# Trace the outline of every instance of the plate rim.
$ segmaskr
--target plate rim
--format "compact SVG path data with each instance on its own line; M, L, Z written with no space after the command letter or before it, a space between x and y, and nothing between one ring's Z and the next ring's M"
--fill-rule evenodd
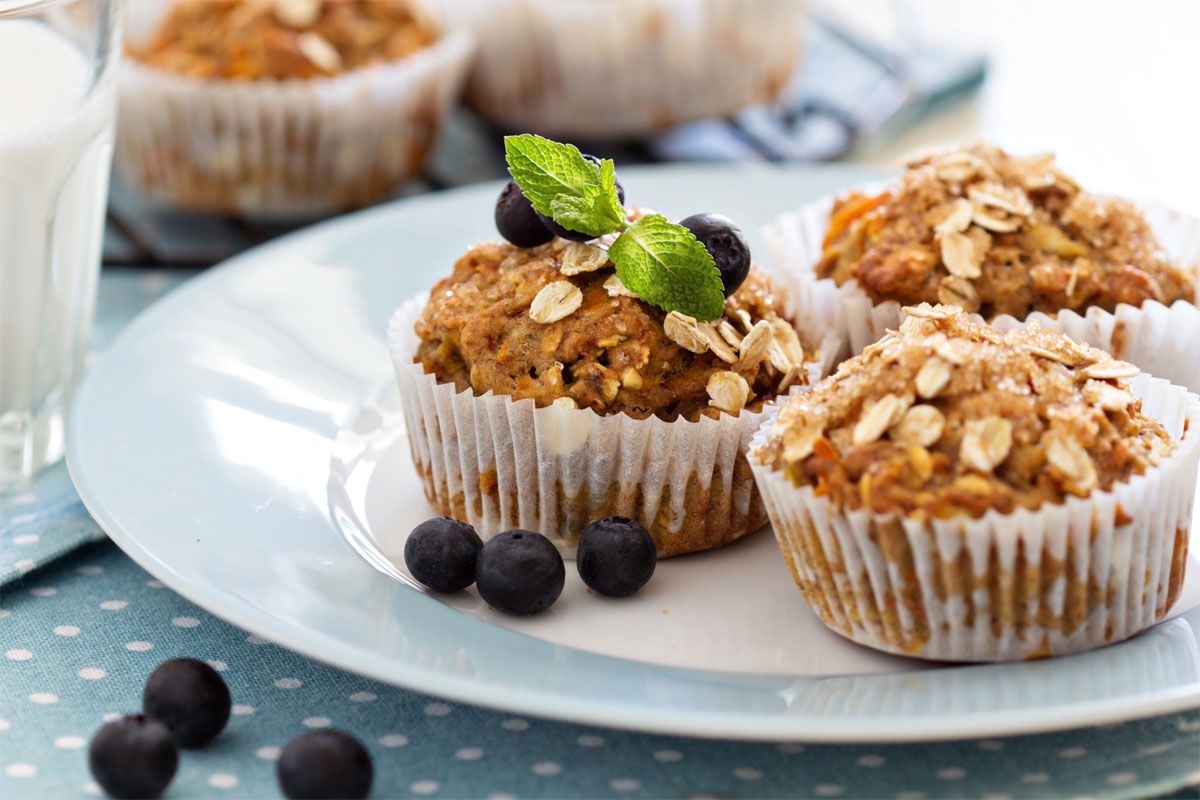
M576 696L565 702L562 692L532 690L525 686L508 686L502 695L488 682L395 661L361 647L351 650L343 643L318 631L289 624L272 628L272 615L230 594L214 595L191 586L145 546L108 509L79 462L81 432L75 420L102 372L127 343L162 316L247 262L252 265L273 253L348 225L365 224L430 199L498 189L502 181L491 181L397 200L316 223L247 250L208 269L159 298L122 329L88 371L75 396L66 431L67 469L87 510L114 543L140 566L186 599L232 625L314 660L385 683L471 705L571 723L657 734L702 738L819 743L875 743L948 740L1023 735L1134 720L1200 707L1200 682L1131 696L1080 701L1071 706L1072 714L1049 714L1037 707L962 713L943 718L928 714L909 718L821 717L814 731L814 717L787 714L765 715L751 712L656 709L649 713L629 699L604 702ZM870 171L851 165L814 165L673 164L627 169L628 174L703 171L731 174L767 171L847 176L847 185L865 180ZM649 665L651 669L677 671L681 669ZM613 658L589 653L593 658ZM338 531L329 531L341 542Z

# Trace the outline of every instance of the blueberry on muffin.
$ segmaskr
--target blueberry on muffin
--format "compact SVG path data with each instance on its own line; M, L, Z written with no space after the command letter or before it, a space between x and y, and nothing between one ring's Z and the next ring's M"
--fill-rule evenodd
M393 319L391 344L417 467L438 513L470 522L485 538L510 527L539 531L571 555L582 531L593 520L608 517L630 518L648 530L661 557L723 545L763 525L766 516L743 453L768 403L818 378L837 346L814 347L795 331L780 290L766 274L751 265L749 248L735 223L716 214L690 218L691 227L624 207L612 162L585 157L574 148L527 135L506 140L513 181L497 200L496 223L510 242L482 243L465 253L425 299L404 306Z

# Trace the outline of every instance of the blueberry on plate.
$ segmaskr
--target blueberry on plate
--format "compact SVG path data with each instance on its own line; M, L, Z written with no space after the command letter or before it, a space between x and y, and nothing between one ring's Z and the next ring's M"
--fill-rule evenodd
M211 666L195 659L179 658L163 662L152 673L146 683L143 694L143 713L160 722L168 728L179 745L185 748L200 747L212 741L227 724L231 710L231 695L224 681Z
M323 729L300 734L288 743L279 757L276 767L277 780L284 796L293 799L317 800L340 798L355 800L368 797L373 779L373 765L369 753L355 737L335 729Z
M501 533L485 543L476 562L476 584L481 597L490 605L500 611L514 615L529 615L543 611L554 603L561 593L565 582L565 567L561 556L551 540L538 533L518 529Z
M576 559L578 571L586 585L603 595L614 597L623 597L635 593L649 581L655 570L657 557L655 543L644 527L637 522L623 517L609 517L589 523L581 534Z
M497 230L508 241L520 247L534 247L551 241L555 235L542 223L542 217L536 212L515 181L511 179L505 186L497 199L494 215Z
M542 225L554 236L574 241L584 242L596 238L587 234L569 230L560 225L547 216L535 211ZM618 178L615 184L619 201L623 206L625 202L625 190ZM601 159L591 154L582 154L583 158L599 166Z
M94 778L107 795L114 798L158 798L171 782L177 770L179 759L175 741L167 727L160 722L141 715L120 717L102 726L92 739L89 749L89 767Z
M471 525L445 517L428 520L418 525L410 534L405 544L404 553L405 562L413 577L433 591L441 593L453 593L466 588L475 582L476 559L484 543Z
M694 215L681 220L679 224L690 230L711 254L721 275L725 296L729 297L740 287L747 277L751 264L751 255L749 246L740 228L728 218L721 215L708 213Z

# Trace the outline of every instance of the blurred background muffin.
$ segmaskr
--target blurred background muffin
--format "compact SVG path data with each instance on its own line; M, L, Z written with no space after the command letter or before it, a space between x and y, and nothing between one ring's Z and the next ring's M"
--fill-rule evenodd
M423 169L427 154L461 86L471 48L469 33L444 34L426 8L413 0L145 0L131 4L127 58L121 85L121 122L116 157L117 171L128 184L179 208L263 216L291 216L335 212L377 201Z
M479 39L479 52L467 85L465 101L487 121L502 128L593 139L642 136L700 118L727 115L745 107L774 101L791 79L802 52L801 24L807 4L794 0L442 0L448 26L473 30Z

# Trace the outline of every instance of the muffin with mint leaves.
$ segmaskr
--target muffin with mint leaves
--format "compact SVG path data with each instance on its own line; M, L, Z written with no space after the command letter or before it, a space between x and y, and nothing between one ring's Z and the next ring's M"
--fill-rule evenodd
M541 531L570 555L585 524L600 517L624 516L644 524L663 556L711 549L759 528L767 519L744 453L766 405L794 389L809 385L826 372L839 348L833 339L816 346L797 335L784 297L770 278L751 264L750 251L737 225L715 214L694 215L677 224L658 214L627 209L612 161L587 158L572 146L527 135L505 138L506 155L513 179L499 196L495 222L507 241L478 244L458 260L451 275L397 310L388 333L416 467L437 512L469 522L485 537L513 527Z

